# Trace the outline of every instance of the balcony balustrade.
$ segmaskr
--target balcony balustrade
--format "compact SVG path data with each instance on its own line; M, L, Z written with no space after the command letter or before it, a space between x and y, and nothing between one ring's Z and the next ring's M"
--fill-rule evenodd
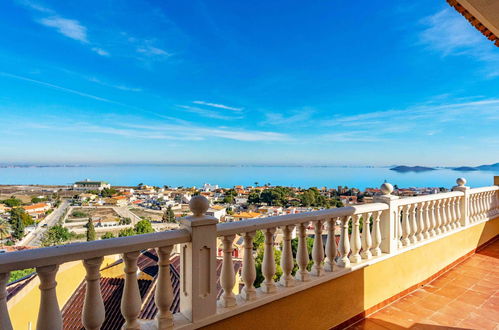
M181 229L149 234L8 253L0 256L0 329L11 329L6 298L6 286L10 271L35 267L40 280L41 297L37 329L62 329L62 317L56 294L57 286L55 277L60 265L67 262L81 260L86 270L86 292L81 322L86 329L99 329L106 318L99 283L99 270L105 255L122 254L125 266L125 283L121 301L121 312L125 320L124 329L139 329L143 327L162 329L191 329L208 325L342 276L366 266L404 253L414 248L443 238L499 216L499 186L470 189L464 179L459 179L452 192L405 198L391 195L393 189L390 184L382 184L383 195L376 197L374 203L295 214L218 224L216 219L205 215L209 202L199 195L191 200L190 207L194 215L181 221ZM158 312L154 324L139 319L141 299L137 282L137 259L141 250L155 248L157 252L159 272L155 297ZM173 291L170 276L170 259L174 245L179 245L181 260L180 312L172 315L170 309L173 299ZM244 252L242 264L242 288L238 295L234 294L235 278L233 263L233 243L236 233L244 239ZM256 273L253 252L253 240L258 229L264 233L265 243L262 270L264 280L259 288L254 287ZM217 302L216 287L216 256L217 238L223 243L223 263L220 281L223 292ZM277 230L283 234L280 263L282 274L275 282L276 264L274 253L274 240ZM312 255L312 268L308 272L307 229L310 225L314 228ZM297 230L298 245L296 257L292 254L291 237L293 230ZM335 237L335 228L338 224L340 229L339 242ZM294 259L298 266L297 274L292 275Z

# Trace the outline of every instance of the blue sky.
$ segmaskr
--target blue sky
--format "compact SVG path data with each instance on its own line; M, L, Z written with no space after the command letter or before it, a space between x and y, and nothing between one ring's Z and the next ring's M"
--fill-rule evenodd
M292 1L57 1L5 0L0 2L0 163L174 163L384 165L397 164L440 165L475 165L499 161L499 50L443 1Z

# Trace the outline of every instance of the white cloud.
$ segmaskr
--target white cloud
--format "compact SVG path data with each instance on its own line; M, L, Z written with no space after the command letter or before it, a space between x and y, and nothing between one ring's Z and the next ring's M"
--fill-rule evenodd
M222 104L212 103L204 101L193 101L194 104L204 105L207 106L222 109L230 110L234 111L239 112L243 110L243 108L238 108L225 105Z
M42 25L54 28L60 33L69 38L80 41L84 43L88 43L87 34L87 28L79 23L77 20L68 19L57 16L51 16L53 17L44 18L39 21Z
M384 140L372 132L364 131L353 131L349 132L344 132L325 134L321 136L318 140L322 142L355 142L372 143L376 143Z
M419 44L424 46L433 51L441 53L444 56L467 56L485 64L486 76L490 78L499 76L499 54L495 46L469 23L464 17L451 8L447 8L437 13L424 18L421 23L425 28L419 33Z
M473 115L475 119L481 116L488 117L490 119L493 114L499 112L499 99L489 99L485 100L457 103L432 104L426 105L419 105L400 110L387 110L349 116L339 117L329 120L323 121L322 124L326 126L347 126L345 127L364 125L386 125L388 123L410 123L416 120L431 120L431 123L449 121L455 121L460 120L467 115Z
M55 13L52 9L45 7L35 2L26 0L21 0L23 1L18 1L20 4L31 9L42 13L53 14Z
M296 124L298 123L303 124L307 124L310 117L313 112L307 109L302 109L304 110L296 111L291 115L286 115L279 113L265 112L265 120L260 124L267 125L279 125Z
M167 57L171 55L166 51L162 49L149 45L144 45L137 48L137 52L149 57Z
M110 53L102 49L97 47L93 47L91 50L95 52L99 55L104 56L110 56Z
M208 138L218 138L246 142L283 142L292 140L285 134L266 131L246 130L238 128L212 128L194 125L190 123L180 125L178 124L155 124L157 125L120 123L111 125L97 125L86 122L76 122L72 122L60 123L56 125L52 123L47 124L38 122L34 123L25 122L25 126L35 129L67 131L71 131L76 130L81 132L107 134L133 138L164 140L189 141L196 141L205 140Z
M130 87L128 86L116 84L113 84L106 82L103 81L94 77L89 77L83 76L86 80L96 83L100 85L117 89L125 91L137 92L141 92L143 90L140 88Z
M234 120L241 119L244 117L240 116L229 116L221 114L215 111L192 106L182 105L178 105L178 107L185 111L192 113L194 113L204 117L217 119L226 120Z

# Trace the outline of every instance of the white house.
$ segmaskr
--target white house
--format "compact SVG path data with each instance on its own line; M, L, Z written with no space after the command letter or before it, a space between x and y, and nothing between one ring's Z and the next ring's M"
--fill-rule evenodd
M111 185L109 183L102 181L90 181L89 179L85 179L87 180L76 182L74 183L73 188L73 189L78 190L102 190L106 188L110 189Z

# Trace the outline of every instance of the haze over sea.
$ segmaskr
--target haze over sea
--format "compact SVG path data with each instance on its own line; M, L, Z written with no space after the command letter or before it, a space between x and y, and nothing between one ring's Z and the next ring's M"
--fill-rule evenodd
M222 187L232 187L236 185L254 185L256 181L261 185L266 184L299 187L336 187L340 185L362 189L369 187L379 187L385 180L400 187L452 187L457 177L466 177L469 187L489 186L493 184L493 175L499 175L499 171L481 171L461 172L448 169L440 169L423 172L409 172L401 173L391 170L387 167L325 167L303 166L226 166L204 165L107 165L105 166L48 167L14 167L0 168L0 184L31 184L54 185L68 185L77 181L86 179L106 181L113 185L133 186L141 183L158 186L201 186L205 183L216 184Z

